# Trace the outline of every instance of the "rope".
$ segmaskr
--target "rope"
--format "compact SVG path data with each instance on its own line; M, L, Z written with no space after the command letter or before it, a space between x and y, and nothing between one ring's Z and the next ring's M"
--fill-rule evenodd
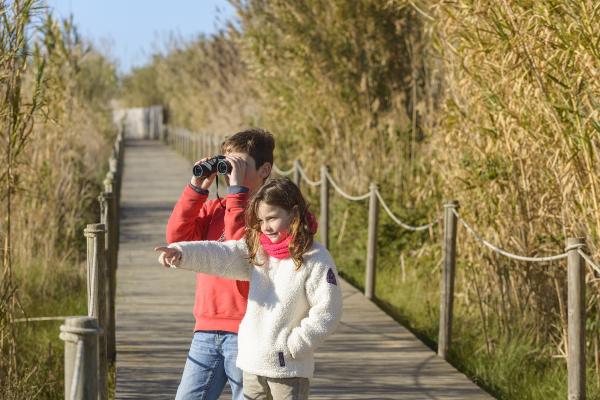
M279 175L285 176L289 175L293 173L295 168L293 167L289 170L288 171L284 171L280 170L277 166L273 165L273 171Z
M88 316L93 316L95 308L95 299L97 291L97 261L96 257L92 257L92 267L88 279Z
M348 194L341 189L335 182L329 173L330 172L326 172L326 177L337 192L343 197L349 200L354 201L362 200L367 198L370 196L370 192L365 193L367 194L357 196L353 196Z
M377 189L376 194L382 206L392 220L403 228L407 230L414 231L414 232L418 231L427 230L440 222L441 218L438 218L432 222L425 225L419 226L414 226L406 224L396 217L387 205L381 195Z
M298 165L298 170L301 176L308 185L311 186L315 187L321 185L322 183L322 179L315 181L310 180L300 165Z
M66 333L70 334L89 335L93 335L102 333L102 329L100 328L82 328L62 325L60 328L60 331Z
M75 359L74 373L72 377L70 395L71 393L71 400L74 400L78 398L77 394L80 387L79 383L82 367L81 360L83 356L84 340L79 340L77 344L76 358Z
M47 321L62 320L72 317L70 316L59 316L55 317L44 317L26 318L22 318L16 319L12 322L18 323L16 322L28 322L43 321Z
M454 208L452 211L457 218L463 225L477 240L490 249L509 258L521 261L538 262L545 262L559 260L567 257L567 252L553 256L541 257L528 257L514 254L504 250L500 248L489 242L483 238L470 226L460 217L457 211Z
M584 259L596 272L600 274L600 266L599 266L593 262L593 261L585 252L580 249L578 249L578 252Z

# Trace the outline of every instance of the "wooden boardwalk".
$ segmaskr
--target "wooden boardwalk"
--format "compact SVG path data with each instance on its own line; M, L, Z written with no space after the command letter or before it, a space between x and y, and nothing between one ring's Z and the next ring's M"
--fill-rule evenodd
M194 287L194 277L192 272L164 269L158 265L153 247L164 242L166 221L190 174L190 163L162 144L152 141L128 141L125 153L125 167L121 203L122 219L116 305L117 374L116 399L174 399L192 335L193 323L192 311ZM346 282L342 282L345 302L342 322L336 333L318 350L315 377L311 385L311 399L366 399L463 400L492 398L452 367L440 359L408 331L393 320ZM221 398L231 398L227 393Z

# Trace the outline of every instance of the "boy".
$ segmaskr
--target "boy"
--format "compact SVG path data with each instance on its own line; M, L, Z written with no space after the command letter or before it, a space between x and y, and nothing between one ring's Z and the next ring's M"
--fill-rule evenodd
M245 230L244 212L250 197L263 184L270 174L273 162L274 139L270 133L261 129L249 129L237 133L226 139L222 146L223 153L233 167L229 177L228 195L223 199L207 201L208 189L215 179L215 174L206 179L192 178L190 184L185 188L168 221L166 238L168 243L201 240L235 240L243 238ZM234 400L242 400L242 371L236 367L237 347L237 335L239 324L245 313L249 286L248 282L238 281L197 273L196 278L196 287L194 311L195 321L194 336L177 393L176 400L201 399L218 399L228 379Z

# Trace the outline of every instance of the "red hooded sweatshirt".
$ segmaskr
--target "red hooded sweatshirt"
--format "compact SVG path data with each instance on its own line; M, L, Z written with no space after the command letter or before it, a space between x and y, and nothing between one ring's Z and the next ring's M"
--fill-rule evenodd
M227 195L225 199L207 201L208 195L197 192L188 185L184 190L173 211L167 224L166 237L168 243L183 241L210 240L237 240L242 238L245 232L244 213L248 200L248 193L244 192ZM237 333L240 322L246 311L249 283L244 281L237 281L209 275L197 273L196 278L195 303L193 311L195 318L195 331L217 330Z

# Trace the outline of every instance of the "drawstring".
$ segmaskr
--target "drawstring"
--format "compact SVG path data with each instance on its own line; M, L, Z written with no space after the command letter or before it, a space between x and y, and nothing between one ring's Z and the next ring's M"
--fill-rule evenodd
M220 205L223 209L226 209L226 207L222 204L221 199L219 196L218 187L219 189L219 177L217 174L216 181L216 196Z

